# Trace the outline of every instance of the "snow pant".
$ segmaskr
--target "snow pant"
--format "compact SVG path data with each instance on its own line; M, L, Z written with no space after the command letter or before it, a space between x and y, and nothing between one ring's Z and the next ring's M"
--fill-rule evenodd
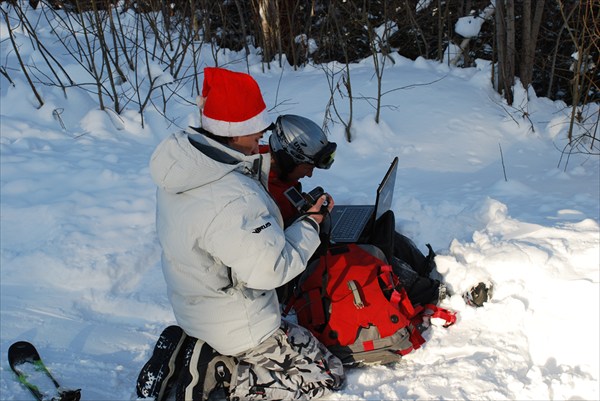
M342 362L336 357L306 329L290 322L282 321L281 327L265 341L255 348L242 354L236 355L237 363L237 370L233 375L229 389L229 401L236 401L265 399L268 400L307 400L317 397L321 397L341 388L344 382L345 378Z

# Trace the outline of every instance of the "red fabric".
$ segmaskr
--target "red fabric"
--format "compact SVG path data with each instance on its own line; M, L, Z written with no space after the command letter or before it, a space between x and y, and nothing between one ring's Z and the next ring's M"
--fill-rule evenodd
M269 174L268 187L269 192L277 203L285 222L292 220L298 216L298 211L283 193L292 186L294 186L299 190L300 185L298 181L292 182L282 182L272 170Z
M368 341L363 342L363 347L364 351L371 351L375 349L374 344L372 340Z
M391 335L401 328L406 327L410 322L403 309L385 299L378 281L378 270L375 266L380 266L384 263L355 244L349 244L346 251L341 253L329 252L326 257L322 257L319 266L303 285L303 289L309 292L313 288L321 289L324 272L328 278L325 290L326 296L331 300L329 320L322 331L317 331L312 325L312 318L308 316L309 310L302 308L307 305L296 305L297 314L299 323L308 328L327 346L336 345L346 346L355 343L358 327L368 327L372 324L376 324L381 337L386 337ZM352 291L346 283L351 280L356 281L364 307L356 308Z
M204 69L204 78L202 91L202 95L206 100L203 107L202 113L207 117L216 120L228 122L243 122L249 120L263 112L266 108L259 86L253 78L248 74L230 71L225 69L212 67L208 67Z
M364 340L359 337L360 329L376 326L379 338L386 338L404 328L409 336L396 344L397 348L391 351L401 355L405 355L421 347L426 342L419 329L425 318L436 317L444 319L447 327L456 321L456 313L431 305L414 307L392 268L381 260L356 244L330 247L326 254L320 257L316 265L312 266L309 274L304 280L297 295L291 303L296 311L298 323L307 328L327 347L338 346L361 345L364 353L378 349L375 340Z
M325 314L321 300L321 295L319 289L314 289L308 293L309 299L312 322L315 326L321 325L326 323Z
M269 192L276 202L280 210L284 220L284 222L288 222L296 218L299 214L297 210L284 194L286 190L293 186L301 192L301 185L298 180L282 181L272 169L270 170L268 181L268 190ZM259 153L265 153L269 152L269 145L259 145Z
M455 312L445 309L444 309L432 304L428 304L423 307L423 311L422 316L428 316L431 318L437 318L442 319L446 322L442 327L448 327L456 323L457 317Z

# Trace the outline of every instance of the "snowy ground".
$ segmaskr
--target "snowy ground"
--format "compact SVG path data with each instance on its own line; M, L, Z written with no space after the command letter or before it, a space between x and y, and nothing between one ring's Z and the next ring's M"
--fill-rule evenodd
M525 93L517 89L514 107L508 107L491 88L489 66L481 61L478 68L452 69L431 61L396 58L384 73L384 89L404 88L385 95L381 123L374 123L374 111L364 99L355 101L354 141L346 143L341 125L333 126L331 139L338 143L336 161L330 171L317 171L306 187L323 186L339 204L373 202L376 185L395 155L400 158L394 203L398 230L412 238L425 252L425 243L431 243L438 254L438 266L453 293L460 293L482 279L494 284L494 298L481 309L470 308L456 295L442 305L458 312L460 321L449 329L435 327L427 333L425 346L395 365L351 370L346 387L329 399L338 400L424 399L555 400L599 400L600 276L600 164L598 158L572 154L567 165L558 150L564 147L568 112L564 104L532 96L527 104ZM0 324L1 341L0 400L31 399L9 369L5 353L12 341L25 340L35 343L51 369L68 386L82 388L82 400L135 400L134 381L162 329L174 322L160 267L160 251L154 230L155 190L148 172L148 159L157 143L173 130L158 113L147 112L145 130L134 110L114 119L100 110L91 94L73 88L65 96L53 87L39 87L47 104L39 110L22 74L13 74L14 86L0 76L0 171L1 175ZM296 113L322 123L329 93L324 71L312 65L296 71L274 65L265 73L258 63L251 63L250 70L261 86L268 106L279 105L271 114ZM370 61L352 66L354 94L373 97L376 88ZM181 125L198 123L199 114L192 105L178 108ZM2 54L6 54L6 27L1 24ZM229 67L243 72L246 63L240 62ZM232 61L237 55L222 54L220 61ZM66 129L52 113L57 110Z

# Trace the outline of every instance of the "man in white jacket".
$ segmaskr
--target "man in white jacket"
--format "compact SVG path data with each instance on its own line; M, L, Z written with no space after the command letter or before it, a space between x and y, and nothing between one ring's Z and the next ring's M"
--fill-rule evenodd
M162 250L162 263L169 296L178 324L192 341L183 345L187 359L184 367L192 373L181 375L176 391L178 401L206 399L212 390L199 375L213 376L211 361L220 360L228 372L221 376L232 379L226 385L230 399L308 399L324 395L340 387L344 380L342 364L305 330L282 320L275 289L302 273L310 257L319 245L319 225L323 218L320 209L324 201L324 196L303 216L285 229L278 207L267 191L269 156L258 154L258 141L271 125L259 87L250 75L217 68L205 68L202 96L202 128L173 134L160 143L151 158L150 173L157 186L157 231ZM165 392L165 383L153 382L151 387ZM142 396L161 398L153 391L141 391ZM208 360L196 361L207 355L207 347L211 350Z

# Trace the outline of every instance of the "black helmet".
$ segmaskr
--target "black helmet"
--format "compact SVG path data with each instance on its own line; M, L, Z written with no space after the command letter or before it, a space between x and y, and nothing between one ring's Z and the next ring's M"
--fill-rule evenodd
M337 147L336 143L328 141L324 132L317 124L310 120L301 116L288 114L279 116L275 122L273 132L268 140L273 153L281 158L283 152L288 160L288 163L283 163L289 165L291 160L294 165L305 163L311 164L318 168L327 169L331 166L334 160L335 151Z

